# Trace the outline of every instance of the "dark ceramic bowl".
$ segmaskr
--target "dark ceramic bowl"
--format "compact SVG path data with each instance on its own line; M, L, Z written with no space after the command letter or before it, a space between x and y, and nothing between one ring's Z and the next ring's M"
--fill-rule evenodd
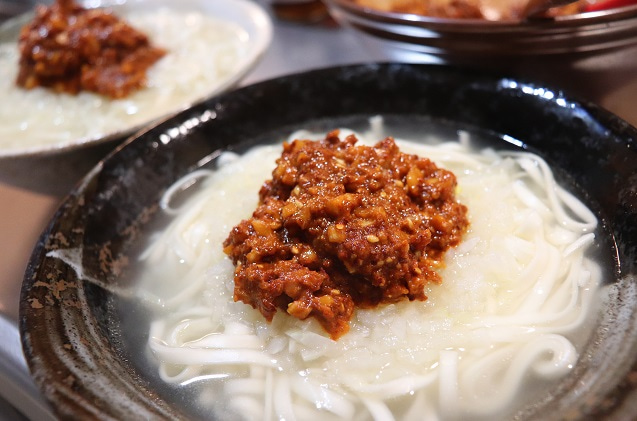
M610 299L596 321L593 336L586 346L574 370L542 399L519 412L517 419L632 418L637 412L637 267L637 129L592 104L576 100L556 90L523 81L451 67L392 64L371 64L318 70L268 81L213 98L164 122L129 141L100 163L64 202L36 246L26 272L21 296L20 323L24 351L35 380L60 417L72 419L106 418L125 419L186 418L190 415L158 380L153 368L142 362L147 337L129 335L123 327L127 323L148 323L126 303L128 286L122 274L140 233L150 222L162 192L178 178L208 162L219 150L264 141L302 127L324 129L375 114L424 119L447 127L486 131L516 139L543 155L561 174L585 190L585 200L602 221L600 252L608 258ZM75 268L50 255L64 252ZM131 312L122 316L121 309L128 306Z

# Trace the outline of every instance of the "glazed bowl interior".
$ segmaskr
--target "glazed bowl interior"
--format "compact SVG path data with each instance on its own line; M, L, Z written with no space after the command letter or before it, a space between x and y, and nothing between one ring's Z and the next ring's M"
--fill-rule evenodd
M195 169L207 166L222 150L243 151L251 145L279 141L296 129L328 130L335 127L364 125L370 116L381 115L398 127L403 122L415 122L426 131L433 127L446 133L466 130L488 134L498 147L522 146L540 154L554 167L560 180L575 187L602 223L596 246L607 268L603 287L608 291L591 337L574 370L542 399L516 413L518 419L596 418L613 414L618 419L635 412L635 361L637 354L637 289L635 285L637 254L637 130L595 105L572 98L558 90L525 81L452 67L397 64L371 64L325 69L271 80L212 98L134 137L95 167L63 203L36 246L25 274L21 298L20 325L24 351L35 381L59 415L68 418L197 418L202 415L189 409L187 391L177 391L160 380L147 350L149 320L142 306L133 299L134 284L127 275L129 261L140 240L140 236L153 222L161 195L176 180Z

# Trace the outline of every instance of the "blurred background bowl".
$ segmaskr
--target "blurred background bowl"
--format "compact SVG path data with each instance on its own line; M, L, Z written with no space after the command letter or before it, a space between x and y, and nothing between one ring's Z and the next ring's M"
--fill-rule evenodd
M29 139L24 146L16 146L13 139L3 139L0 133L0 182L47 194L62 195L69 191L82 176L119 143L148 124L159 121L211 96L224 92L236 86L242 79L259 61L269 46L272 38L272 23L266 11L260 6L249 0L226 0L222 3L203 0L183 0L177 3L170 0L99 0L82 2L88 7L108 7L126 17L127 13L145 10L164 7L177 11L196 11L216 19L235 24L244 31L242 42L245 46L245 51L238 59L233 71L190 95L187 101L184 96L178 101L165 100L169 107L156 108L147 120L115 125L105 133L93 134L90 123L67 135L59 136L59 140ZM0 43L12 43L17 41L20 29L34 16L30 11L7 20L0 25ZM32 2L16 2L5 0L2 10L9 14L33 6ZM21 138L26 139L31 135L28 128L19 133ZM0 112L0 126L4 117ZM19 112L29 113L28 109ZM0 91L0 100L4 97Z
M363 36L386 42L388 47L439 56L448 61L470 60L476 58L509 58L513 57L597 52L637 44L637 5L602 11L523 21L490 21L479 19L453 19L432 17L412 14L384 12L356 5L352 0L324 0L335 20L345 26L352 28Z

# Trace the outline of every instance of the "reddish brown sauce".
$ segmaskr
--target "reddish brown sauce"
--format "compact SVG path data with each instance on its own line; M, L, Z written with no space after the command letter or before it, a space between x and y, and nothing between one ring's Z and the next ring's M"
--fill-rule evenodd
M106 10L86 9L76 4L71 0L59 0L50 6L38 6L33 21L23 27L20 34L19 43L20 54L19 71L16 83L20 86L29 89L40 86L50 88L55 91L75 94L82 90L92 91L111 98L121 98L146 85L146 70L165 54L164 50L151 46L147 37Z
M322 141L297 140L286 144L269 181L260 189L260 203L251 218L234 227L224 244L224 250L236 264L234 299L252 305L270 321L279 308L300 319L314 316L334 340L346 333L355 307L368 308L405 299L425 300L424 286L429 282L442 282L436 271L441 265L445 250L459 243L468 224L466 207L455 200L456 177L449 171L439 168L428 159L401 153L391 137L372 147L356 145L357 139L351 135L340 141L338 131L333 131Z

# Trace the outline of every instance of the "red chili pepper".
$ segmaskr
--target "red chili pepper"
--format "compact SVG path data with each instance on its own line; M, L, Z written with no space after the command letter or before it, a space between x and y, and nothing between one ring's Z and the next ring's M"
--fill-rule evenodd
M586 6L585 8L585 12L590 12L606 10L637 4L637 0L600 0Z

